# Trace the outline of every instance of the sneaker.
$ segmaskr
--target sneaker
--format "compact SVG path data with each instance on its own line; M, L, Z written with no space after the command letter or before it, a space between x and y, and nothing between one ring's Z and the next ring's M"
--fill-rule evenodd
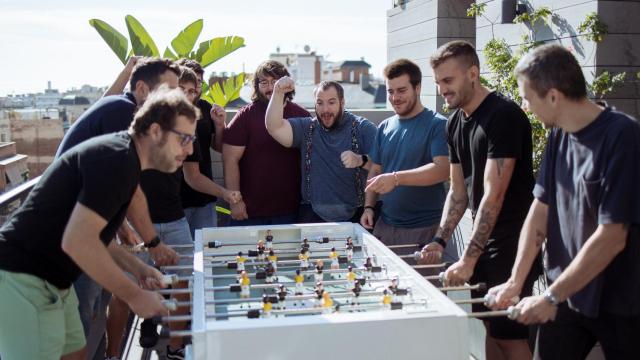
M185 356L185 349L186 348L182 347L176 350L171 350L170 346L168 345L167 344L166 351L166 359L171 360L184 360Z

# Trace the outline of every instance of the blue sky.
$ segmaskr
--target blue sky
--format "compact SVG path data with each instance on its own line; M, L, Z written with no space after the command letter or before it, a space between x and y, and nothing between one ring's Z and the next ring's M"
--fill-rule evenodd
M76 0L64 1L0 0L0 76L0 95L42 91L50 79L54 87L63 90L87 84L101 86L108 85L123 66L88 22L93 17L107 22L126 35L125 15L130 14L136 17L153 37L161 52L179 31L196 19L204 18L204 27L199 41L219 36L236 35L244 37L246 46L207 68L207 74L212 71L253 71L257 65L279 46L282 52L303 52L304 44L333 61L363 58L372 65L372 75L379 77L386 62L386 12L391 6L391 0L292 0L180 1L114 0L110 1Z

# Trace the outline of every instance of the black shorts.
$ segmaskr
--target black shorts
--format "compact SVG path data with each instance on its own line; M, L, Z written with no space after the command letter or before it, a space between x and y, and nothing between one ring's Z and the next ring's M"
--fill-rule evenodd
M513 229L508 236L512 237L511 239L501 238L501 249L489 248L479 259L474 270L474 273L469 282L470 284L485 283L488 289L506 282L510 276L517 252L517 244L520 228ZM518 339L530 339L530 327L526 326L504 317L493 317L484 319L489 325L488 331L490 336L497 339L513 340ZM541 273L541 261L539 255L535 261L523 287L520 298L531 296L534 282L538 279ZM492 310L481 304L472 304L473 312L482 312ZM478 291L471 291L472 298L477 298L482 297L487 293ZM511 243L514 246L506 246Z
M560 359L564 360L585 359L595 344L599 342L607 359L638 359L637 345L640 333L640 316L626 316L603 313L597 318L588 318L569 308L566 302L559 305L555 320L539 326L536 342L534 359Z

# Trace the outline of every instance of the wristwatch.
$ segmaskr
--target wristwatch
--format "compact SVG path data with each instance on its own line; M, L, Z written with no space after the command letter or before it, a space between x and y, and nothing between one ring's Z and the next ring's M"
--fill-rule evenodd
M551 304L555 306L558 306L560 303L559 298L550 290L552 289L547 289L544 293L543 295L545 300Z
M157 236L155 236L152 240L147 243L144 244L144 247L150 249L148 248L153 248L157 247L160 243L161 241L159 237Z
M359 167L361 168L365 166L365 165L368 161L369 160L367 155L363 154L361 156L362 159L362 163Z

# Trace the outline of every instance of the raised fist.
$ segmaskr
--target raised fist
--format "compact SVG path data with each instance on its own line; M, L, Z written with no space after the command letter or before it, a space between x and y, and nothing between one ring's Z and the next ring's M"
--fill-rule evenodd
M282 93L287 93L295 90L295 83L293 79L287 76L283 76L285 77L279 78L275 84L274 89Z

